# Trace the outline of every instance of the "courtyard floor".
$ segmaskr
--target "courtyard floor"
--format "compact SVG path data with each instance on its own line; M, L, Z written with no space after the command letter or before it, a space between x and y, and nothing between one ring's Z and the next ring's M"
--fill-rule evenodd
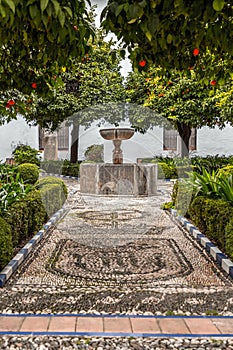
M104 197L81 195L76 180L65 180L71 193L65 205L67 213L46 235L0 291L0 334L9 337L5 340L9 346L11 334L25 335L32 334L47 336L57 335L104 336L125 336L146 337L146 343L153 341L150 336L161 338L191 335L198 338L204 336L233 337L233 281L192 237L167 213L159 208L162 203L169 200L172 184L168 182L159 182L158 195L151 197L140 197L108 196ZM158 338L154 348L165 348ZM196 339L197 345L188 348L198 348L200 339ZM227 349L231 349L232 344L228 343ZM223 341L219 346L226 346ZM147 348L145 343L141 349Z

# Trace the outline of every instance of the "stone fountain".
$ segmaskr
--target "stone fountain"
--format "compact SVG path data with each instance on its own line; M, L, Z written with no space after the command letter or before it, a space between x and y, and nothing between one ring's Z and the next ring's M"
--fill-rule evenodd
M157 194L157 164L147 164L125 163L123 161L123 153L121 149L121 141L130 139L134 134L134 129L130 128L111 128L109 129L102 129L99 131L101 136L106 140L111 140L114 146L112 163L85 163L80 165L80 187L81 193L101 195L132 195L136 196L140 195L149 196Z
M108 129L102 129L99 131L101 136L106 140L112 140L113 142L114 147L113 154L113 164L123 164L123 153L120 147L121 145L122 140L127 140L131 138L134 134L134 129L130 128L112 128Z

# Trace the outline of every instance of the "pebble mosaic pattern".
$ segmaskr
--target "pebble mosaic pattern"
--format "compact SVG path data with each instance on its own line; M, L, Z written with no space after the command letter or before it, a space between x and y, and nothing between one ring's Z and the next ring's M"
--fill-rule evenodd
M156 197L109 197L81 196L78 191L67 200L66 207L69 213L52 229L48 233L29 257L0 291L0 312L5 313L15 312L36 313L87 313L176 314L202 314L215 313L227 315L233 313L233 282L192 238L173 221L170 216L160 209L160 204L169 199L169 184L161 188ZM77 189L77 181L66 180L71 192Z
M174 349L200 350L202 349L209 350L216 349L220 350L222 349L233 350L233 339L221 340L211 339L203 339L199 338L195 339L165 338L164 339L148 338L126 338L122 337L113 338L115 337L107 338L84 338L74 337L70 338L66 337L32 337L26 336L28 337L3 337L0 341L1 349L30 350L34 349L45 350L69 350L73 349L84 350L109 350L113 349L122 350L132 349L137 350L151 350Z

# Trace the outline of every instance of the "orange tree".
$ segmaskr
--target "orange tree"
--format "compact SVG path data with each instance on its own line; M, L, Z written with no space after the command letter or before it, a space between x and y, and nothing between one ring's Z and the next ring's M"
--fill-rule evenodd
M141 74L135 72L130 75L128 79L128 90L127 88L128 101L132 103L137 103L152 109L158 113L163 117L163 123L167 121L174 126L177 130L182 140L181 156L188 156L189 142L192 128L200 128L204 126L213 127L217 126L221 129L228 123L233 123L231 108L232 104L232 80L228 80L228 89L219 84L217 80L211 79L207 85L203 85L200 81L195 71L191 70L188 74L184 71L171 70L169 76L162 76L159 69L151 67L147 73ZM137 115L133 123L139 127L146 129L153 126L160 125L161 120L152 114L148 114L144 117L143 113L139 118Z
M69 57L75 57L80 60L89 50L88 40L95 34L92 25L92 18L87 10L86 5L90 1L80 0L4 0L0 2L0 89L1 93L0 106L0 114L8 120L15 117L18 111L24 114L27 112L24 102L31 98L30 95L38 94L44 96L54 91L60 83L53 77L59 74L62 66L67 66L70 62Z
M123 78L120 73L120 64L121 58L118 51L113 46L113 42L110 41L106 42L102 32L98 31L94 40L90 44L91 48L91 52L83 56L82 60L72 59L72 64L68 67L63 67L62 73L55 79L60 81L60 86L58 87L54 96L44 97L40 96L26 102L28 113L26 119L28 123L38 124L42 127L53 131L65 120L72 125L72 144L70 153L72 162L76 162L79 136L79 124L87 127L94 121L99 121L99 119L110 119L114 122L116 119L121 117L119 111L113 106L112 110L108 104L125 101L125 89L123 83ZM112 58L114 52L115 59Z
M226 0L185 0L108 0L107 5L102 13L102 26L108 31L114 32L128 50L131 58L135 67L142 66L147 66L150 62L165 69L171 69L175 68L183 70L195 65L198 62L199 54L204 53L207 49L213 54L221 59L223 54L233 55L232 37L233 29L233 8L232 1Z

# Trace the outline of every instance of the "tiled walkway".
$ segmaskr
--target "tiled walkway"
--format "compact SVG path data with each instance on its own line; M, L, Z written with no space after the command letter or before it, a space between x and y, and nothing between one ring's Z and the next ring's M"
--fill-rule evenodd
M101 316L91 315L87 316L77 315L31 315L0 315L0 335L58 335L81 336L117 336L152 337L150 336L159 337L233 337L233 316L221 316L223 317L208 316L204 317L200 316L158 316L154 317L148 316L119 316L109 315Z

